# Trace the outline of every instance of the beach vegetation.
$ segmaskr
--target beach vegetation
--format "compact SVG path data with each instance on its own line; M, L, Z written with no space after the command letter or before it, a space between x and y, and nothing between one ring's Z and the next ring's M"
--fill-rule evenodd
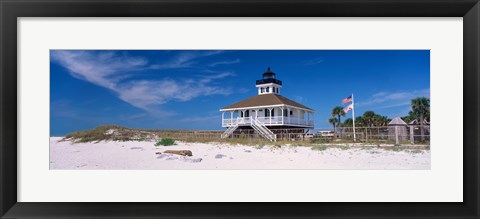
M265 147L265 144L258 144L253 147L256 149L261 149Z
M394 146L392 147L382 147L383 150L390 151L399 152L416 153L422 153L426 151L430 150L430 148L429 146L423 147L416 146L412 147L406 146Z
M311 147L311 150L320 151L324 151L328 149L329 147L325 145L318 145Z
M425 151L418 149L414 149L416 150L410 150L407 152L414 153L416 154L417 153L422 153Z
M321 151L323 151L331 148L333 149L346 150L352 149L352 148L348 146L338 145L315 145L311 147L312 150Z
M342 150L347 150L351 149L351 147L342 145L338 145L333 148L336 148Z
M314 138L316 139L311 139L309 142L309 143L314 144L319 144L330 143L331 141L330 139L326 138Z
M62 140L70 140L75 143L97 142L104 141L145 141L148 139L154 139L155 135L150 130L146 130L129 128L113 125L105 125L103 126L99 126L89 130L79 131L70 133L66 135Z
M123 129L123 127L120 127L112 125L107 125L103 126L99 126L93 129L75 132L68 134L63 138L66 139L71 139L73 142L78 143L82 143L96 141L111 140L112 138L111 134L109 134L108 130L119 129Z
M283 144L280 142L275 142L277 143L273 144L272 148L276 149L280 149L281 148Z
M162 138L162 139L156 142L155 145L156 146L167 146L176 145L176 143L174 139L168 138Z

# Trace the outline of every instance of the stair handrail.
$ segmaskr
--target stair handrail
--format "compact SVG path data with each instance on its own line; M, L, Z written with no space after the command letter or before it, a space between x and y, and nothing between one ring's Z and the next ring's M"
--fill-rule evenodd
M257 130L260 134L270 140L276 141L276 135L270 130L260 121L256 119L252 118L252 127Z
M258 120L254 120L259 123L261 128L262 128L267 132L270 134L274 134L272 131L267 128L266 128L265 124Z
M223 133L222 132L221 138L225 138L231 135L236 129L237 127L238 129L238 124L235 125L230 127Z

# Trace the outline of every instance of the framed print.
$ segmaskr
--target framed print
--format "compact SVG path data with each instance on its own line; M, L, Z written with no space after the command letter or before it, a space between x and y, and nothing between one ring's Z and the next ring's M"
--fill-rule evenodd
M1 216L7 218L36 217L211 217L361 218L368 217L403 218L445 217L456 218L478 218L478 123L479 1L300 1L147 1L38 1L2 1L1 80Z

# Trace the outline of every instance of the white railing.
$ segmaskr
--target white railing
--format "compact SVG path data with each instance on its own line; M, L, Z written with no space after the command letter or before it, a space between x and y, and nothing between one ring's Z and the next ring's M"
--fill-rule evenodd
M314 126L314 121L312 120L296 117L286 117L278 116L275 116L271 117L257 117L256 120L263 123L265 125L297 125ZM227 127L239 125L251 125L252 122L251 117L240 117L236 118L232 118L234 119L226 118L222 120L222 125L223 127Z

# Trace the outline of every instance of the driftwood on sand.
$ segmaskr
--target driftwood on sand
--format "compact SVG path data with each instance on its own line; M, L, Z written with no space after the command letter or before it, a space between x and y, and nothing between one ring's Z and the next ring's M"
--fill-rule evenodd
M164 153L173 154L185 156L191 156L193 155L191 151L189 150L167 150L162 153ZM157 152L156 154L161 154L161 152Z

